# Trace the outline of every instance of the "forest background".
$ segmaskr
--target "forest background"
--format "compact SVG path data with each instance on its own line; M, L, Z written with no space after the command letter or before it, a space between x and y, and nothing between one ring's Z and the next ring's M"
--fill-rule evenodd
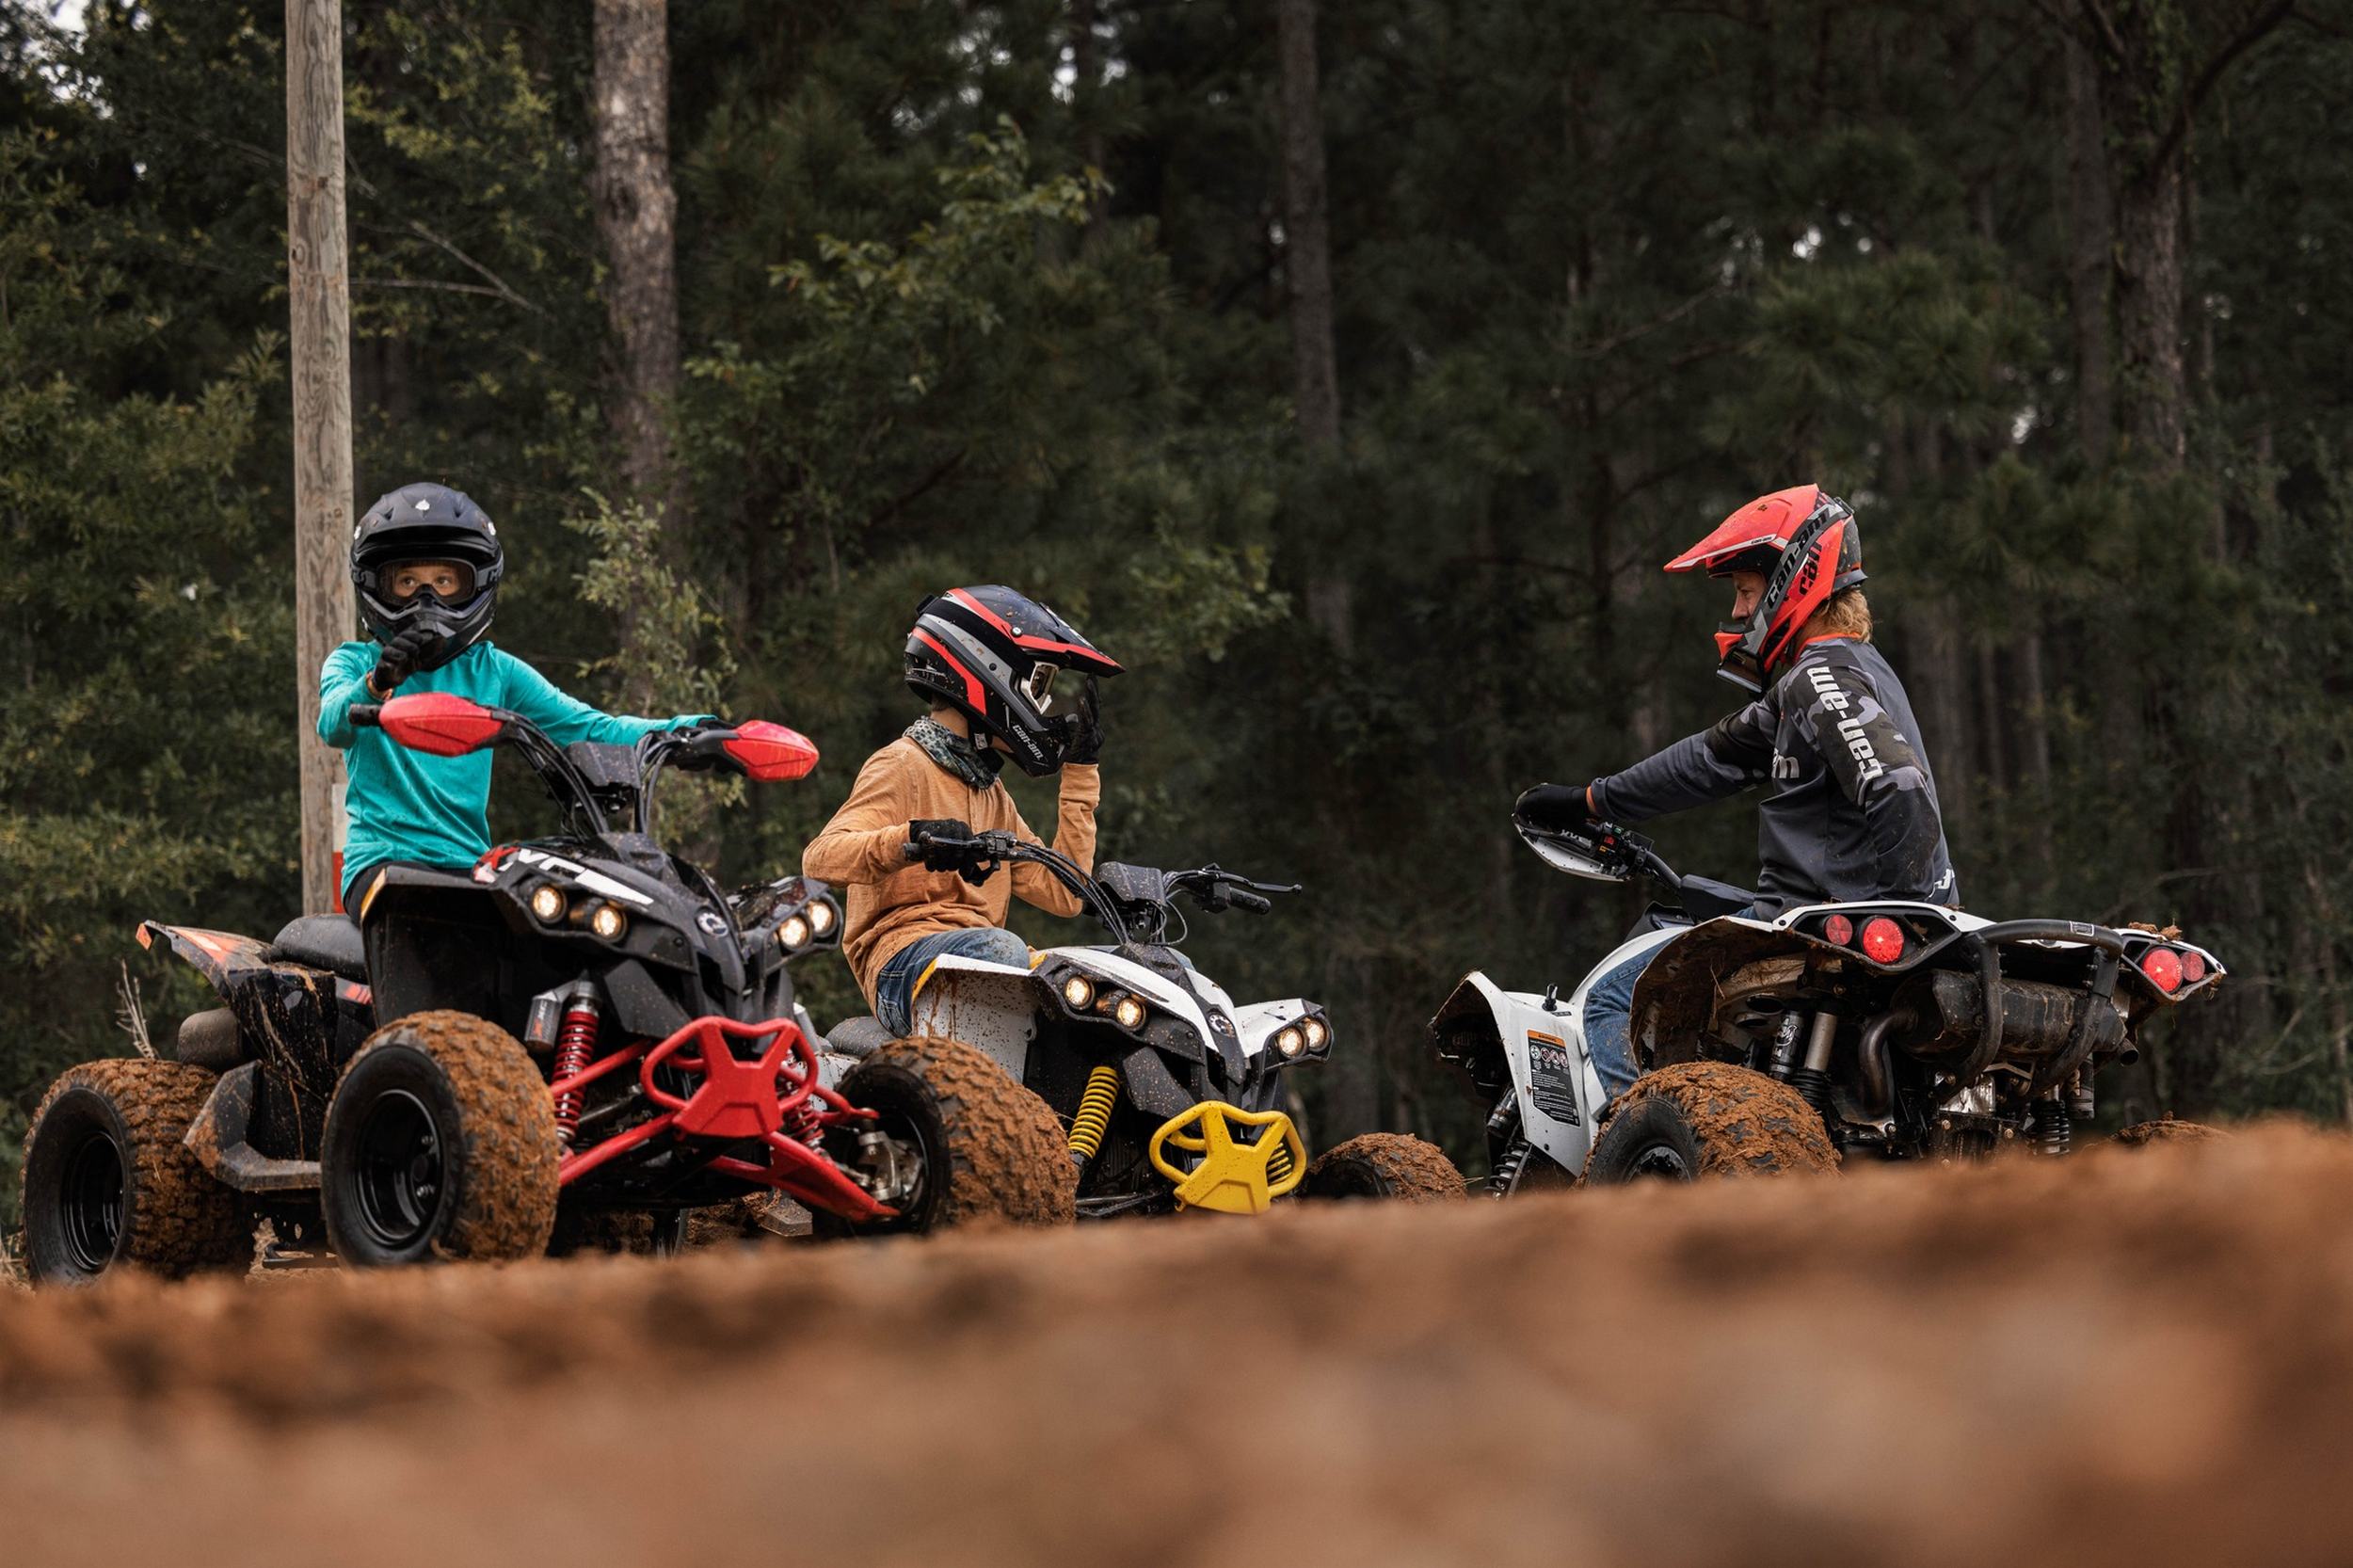
M1306 883L1274 916L1195 920L1194 955L1240 994L1311 994L1335 1011L1339 1054L1307 1087L1320 1139L1377 1123L1435 1134L1474 1165L1481 1112L1429 1063L1421 1025L1465 969L1566 990L1624 928L1640 896L1547 872L1508 828L1520 788L1606 772L1715 718L1736 699L1709 672L1722 591L1657 568L1750 495L1816 479L1860 507L1881 643L1912 689L1973 909L2180 922L2234 971L2105 1096L2110 1112L2353 1113L2348 639L2353 637L2352 20L2332 0L1731 0L1720 5L1459 0L696 0L667 16L645 0L344 0L358 503L417 477L462 487L496 517L512 553L495 640L600 701L786 720L825 749L814 778L696 804L685 824L740 881L790 871L867 754L908 722L898 653L917 600L952 583L1002 580L1052 603L1129 667L1108 690L1103 854ZM24 1116L62 1065L130 1048L115 1019L130 983L160 1028L200 1002L194 981L130 942L141 917L270 933L297 904L296 790L280 8L214 0L94 0L66 27L33 0L0 0L0 1186L12 1186ZM1753 867L1753 813L1735 805L1657 825L1675 863L1737 880ZM494 827L520 835L548 821L534 786L503 764ZM830 962L808 976L821 1020L854 997ZM1016 788L1033 823L1051 820L1050 784Z

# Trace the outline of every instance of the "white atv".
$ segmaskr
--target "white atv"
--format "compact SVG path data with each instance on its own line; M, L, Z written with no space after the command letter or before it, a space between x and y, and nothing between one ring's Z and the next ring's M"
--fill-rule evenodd
M1522 838L1549 864L1578 877L1620 883L1645 876L1667 894L1567 998L1506 991L1478 971L1464 979L1430 1024L1438 1058L1461 1068L1493 1110L1488 1125L1492 1194L1567 1183L1833 1169L1844 1157L1946 1160L1984 1155L2010 1143L2067 1153L2075 1124L2091 1116L2094 1069L2138 1059L2137 1032L2153 1014L2214 986L2225 971L2214 955L2165 930L2042 919L1993 921L1938 904L1905 901L1817 904L1761 920L1748 914L1755 895L1705 878L1679 876L1641 838L1606 824L1560 832L1514 819ZM1584 1037L1585 1002L1597 977L1643 952L1654 954L1633 993L1632 1035L1640 1079L1609 1108ZM2119 1135L2127 1142L2196 1135L2201 1128L2169 1120Z
M976 1048L1045 1100L1064 1125L1081 1218L1192 1208L1231 1213L1263 1213L1276 1198L1369 1196L1427 1201L1463 1196L1463 1178L1441 1151L1417 1137L1373 1132L1346 1141L1310 1163L1286 1076L1290 1068L1323 1062L1335 1047L1334 1028L1321 1006L1298 997L1241 1005L1178 953L1184 922L1173 903L1181 892L1205 911L1271 909L1269 895L1299 889L1257 882L1213 866L1173 872L1106 862L1093 876L1060 853L999 832L969 839L926 838L908 851L963 850L981 873L1021 860L1044 866L1101 920L1116 945L1056 947L1033 953L1026 967L951 955L938 959L918 979L908 1040L894 1042L873 1017L848 1019L827 1033L828 1051L860 1060L840 1083L852 1102L879 1109L889 1130L886 1077L890 1060L930 1041L956 1040ZM873 1172L876 1184L891 1187L890 1172Z

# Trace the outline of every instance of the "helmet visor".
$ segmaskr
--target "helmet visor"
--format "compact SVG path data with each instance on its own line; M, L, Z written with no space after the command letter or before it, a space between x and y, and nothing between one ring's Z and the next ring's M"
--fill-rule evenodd
M474 568L466 562L441 559L393 562L380 568L383 597L392 603L407 604L428 593L447 604L460 604L473 597L476 579Z

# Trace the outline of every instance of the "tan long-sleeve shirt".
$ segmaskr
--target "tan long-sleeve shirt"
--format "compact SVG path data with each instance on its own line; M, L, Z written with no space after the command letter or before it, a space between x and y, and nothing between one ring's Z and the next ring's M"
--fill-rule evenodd
M977 887L953 872L931 872L904 858L908 824L918 820L961 819L976 831L1011 831L1029 843L1041 842L1024 821L1001 780L977 790L933 761L914 742L903 737L876 752L861 769L849 796L804 854L803 873L847 889L842 944L845 957L871 1006L878 975L892 954L922 936L952 930L1003 926L1012 896L1056 915L1078 915L1084 905L1043 867L1025 863L1000 869ZM1054 848L1092 871L1100 785L1096 766L1069 764L1060 772L1058 819Z

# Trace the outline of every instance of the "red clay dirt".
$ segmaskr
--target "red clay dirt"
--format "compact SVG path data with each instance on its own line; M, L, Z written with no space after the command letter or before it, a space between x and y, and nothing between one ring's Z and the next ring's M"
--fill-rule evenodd
M1268 1216L702 1255L168 1286L137 1281L87 1294L0 1292L0 1562L418 1564L788 1560L864 1565L1450 1563L1737 1564L2344 1563L2353 1544L2353 1142L2282 1129L2210 1143L1961 1170L1564 1193L1499 1204L1342 1206Z

